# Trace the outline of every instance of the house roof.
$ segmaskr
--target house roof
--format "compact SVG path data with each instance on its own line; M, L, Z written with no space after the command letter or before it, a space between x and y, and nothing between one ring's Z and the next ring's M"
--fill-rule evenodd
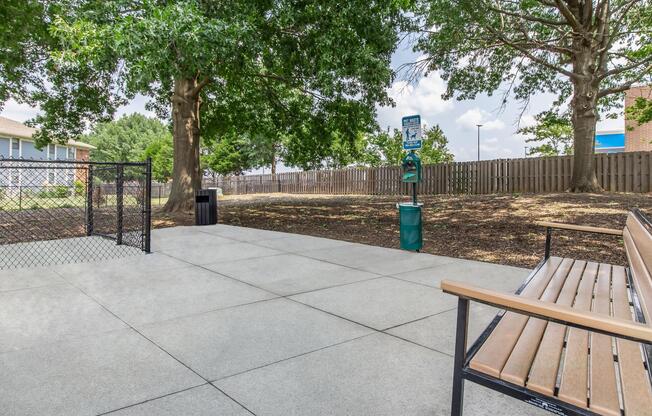
M31 141L34 133L36 133L37 129L28 126L20 122L4 117L0 116L0 136L6 136L29 140ZM68 145L73 147L91 150L96 147L86 143L73 140L69 140Z

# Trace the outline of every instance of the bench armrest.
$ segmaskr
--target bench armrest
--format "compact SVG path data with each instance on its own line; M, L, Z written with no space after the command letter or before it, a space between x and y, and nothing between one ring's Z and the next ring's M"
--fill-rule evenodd
M552 222L544 222L540 221L535 223L543 227L561 229L584 232L614 235L622 236L623 232L622 230L599 227L588 226L569 224L560 223Z
M642 324L617 318L599 313L582 311L565 306L524 297L516 295L506 294L462 283L445 280L441 282L441 287L444 292L463 298L534 317L595 332L648 344L652 344L652 328Z

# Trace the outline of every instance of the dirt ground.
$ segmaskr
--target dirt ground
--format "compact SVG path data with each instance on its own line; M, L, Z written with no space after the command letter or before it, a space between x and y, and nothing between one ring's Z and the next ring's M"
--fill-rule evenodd
M420 196L419 200L424 203L424 252L441 255L533 268L543 256L546 231L533 222L543 220L616 228L623 228L628 210L637 207L652 215L652 199L646 194L564 194L537 195L482 195ZM317 236L387 247L399 248L399 230L396 203L409 200L403 197L311 195L265 194L227 197L219 202L219 223ZM619 237L574 232L554 231L552 254L616 264L627 264L622 241ZM156 209L154 215L154 228L193 223L193 213L167 215Z

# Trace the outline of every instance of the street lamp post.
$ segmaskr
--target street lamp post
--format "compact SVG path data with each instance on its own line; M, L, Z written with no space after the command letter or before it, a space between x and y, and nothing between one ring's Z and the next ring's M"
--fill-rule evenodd
M480 129L482 126L482 124L477 124L478 130L477 138L478 146L477 150L478 154L478 161L480 161Z

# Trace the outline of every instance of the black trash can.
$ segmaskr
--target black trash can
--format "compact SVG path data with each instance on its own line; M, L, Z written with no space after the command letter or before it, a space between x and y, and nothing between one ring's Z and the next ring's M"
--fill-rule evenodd
M195 225L212 225L217 224L218 215L217 208L217 193L215 189L203 189L197 191L195 195Z

